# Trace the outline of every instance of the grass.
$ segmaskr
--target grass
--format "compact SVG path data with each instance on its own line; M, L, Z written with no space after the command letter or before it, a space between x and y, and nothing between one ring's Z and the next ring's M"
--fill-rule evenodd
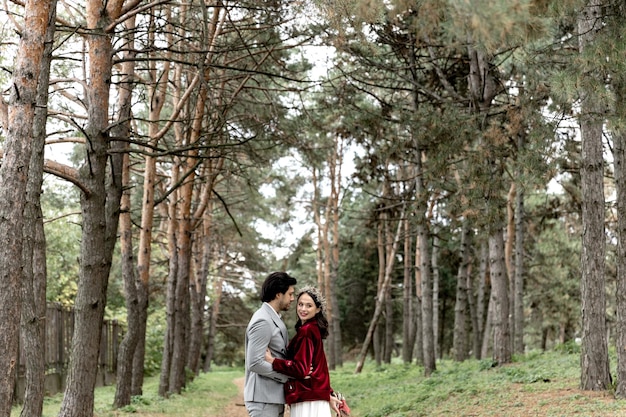
M237 387L232 383L233 379L241 377L243 373L243 369L227 368L216 368L213 372L201 375L191 382L181 395L172 395L167 400L158 396L158 377L149 378L145 380L143 395L132 399L132 404L119 410L113 410L112 405L114 398L115 386L97 387L94 402L94 417L113 417L139 415L143 417L184 416L193 417L218 416L223 408L237 396ZM56 417L60 409L62 398L62 394L45 399L42 417ZM20 407L15 407L12 411L11 417L19 417Z
M578 354L549 353L531 353L506 366L494 367L491 361L480 361L472 360L461 363L446 360L437 363L437 370L427 379L423 374L423 367L394 363L377 368L373 363L367 364L362 373L358 375L353 374L354 368L347 366L333 373L331 381L334 389L344 392L355 417L486 416L518 417L541 416L599 416L606 417L626 415L626 401L614 399L611 392L586 392L578 389L580 374Z
M579 354L550 352L546 353L532 353L516 358L513 364L497 367L489 361L471 360L461 363L446 360L437 362L437 370L428 378L424 377L422 367L395 362L379 367L369 361L360 374L354 374L354 362L348 362L341 368L331 372L332 387L345 395L355 417L410 417L433 416L461 417L486 416L517 417L542 416L610 417L626 415L626 401L614 399L611 392L591 392L578 390L580 377ZM244 375L242 368L216 368L213 372L201 375L192 382L182 394L163 399L157 396L158 378L147 379L143 396L134 399L132 405L122 410L111 410L115 387L103 387L96 390L95 417L127 416L134 414L144 417L180 416L195 417L223 416L226 405L236 400L237 388L231 381ZM60 395L46 400L43 417L52 417L57 415L62 397ZM19 410L15 408L13 416L19 415Z

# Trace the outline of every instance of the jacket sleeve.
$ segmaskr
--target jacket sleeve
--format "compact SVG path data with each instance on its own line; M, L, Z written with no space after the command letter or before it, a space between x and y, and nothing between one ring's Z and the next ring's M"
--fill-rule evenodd
M250 324L247 334L248 339L246 353L246 363L249 370L263 376L277 381L283 383L288 380L287 376L281 374L273 370L271 364L265 360L265 352L269 345L272 334L272 324L264 320L260 320Z
M299 338L298 343L294 348L294 355L293 359L284 359L276 358L272 364L273 369L276 371L296 379L303 379L310 373L314 354L314 344L310 333L306 333Z

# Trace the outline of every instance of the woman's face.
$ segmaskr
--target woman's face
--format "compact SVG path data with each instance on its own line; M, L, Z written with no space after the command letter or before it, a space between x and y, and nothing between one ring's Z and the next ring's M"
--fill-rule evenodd
M303 323L314 318L321 309L315 305L315 303L311 296L306 293L302 293L298 299L297 306L297 313L302 323Z

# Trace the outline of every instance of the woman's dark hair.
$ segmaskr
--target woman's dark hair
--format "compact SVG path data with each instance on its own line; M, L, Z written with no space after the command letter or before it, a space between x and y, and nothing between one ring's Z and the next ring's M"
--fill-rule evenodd
M284 272L272 272L265 280L261 289L261 301L266 302L274 300L278 294L286 294L290 286L294 286L297 284L297 280Z
M326 339L329 333L328 326L329 328L329 324L324 312L324 307L321 300L316 292L304 290L298 295L297 300L304 294L309 295L314 302L317 308L320 308L320 311L316 314L315 318L317 322L322 339ZM302 322L299 318L295 326L296 330L297 330L302 326Z

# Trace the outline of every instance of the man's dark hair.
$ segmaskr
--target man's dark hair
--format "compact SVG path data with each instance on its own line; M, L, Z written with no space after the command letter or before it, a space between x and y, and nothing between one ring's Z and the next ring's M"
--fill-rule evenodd
M297 280L284 272L272 272L265 280L261 289L261 300L264 302L268 302L274 300L277 294L286 294L290 286L294 286L297 284Z

